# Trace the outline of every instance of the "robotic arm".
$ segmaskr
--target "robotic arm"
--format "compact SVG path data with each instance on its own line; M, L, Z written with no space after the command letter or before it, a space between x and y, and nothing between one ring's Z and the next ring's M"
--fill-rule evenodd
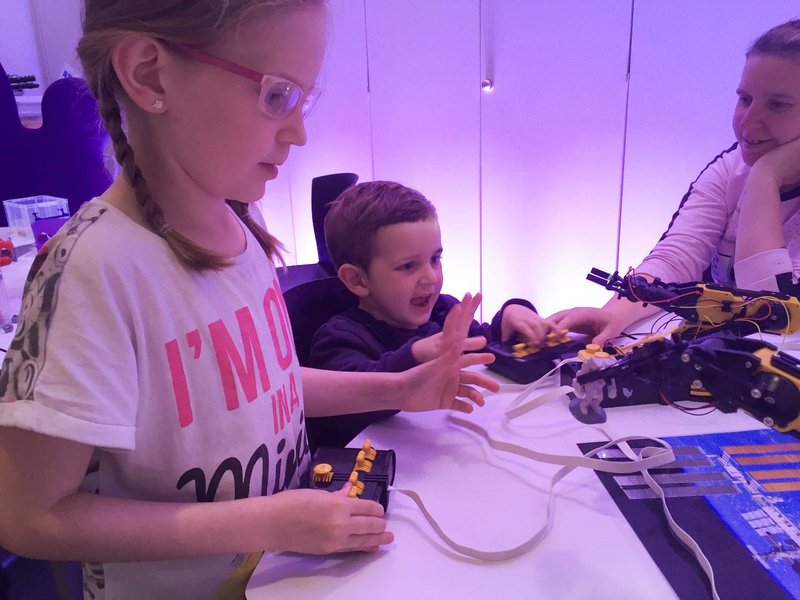
M575 379L577 389L583 390L585 395L579 400L584 409L590 405L596 413L604 403L626 398L631 399L630 403L659 402L671 405L682 400L705 400L712 406L726 413L741 409L776 430L800 432L800 361L777 350L775 346L759 340L742 338L724 334L687 340L678 333L670 337L660 336L603 365L593 365L591 358L578 372ZM581 413L573 411L579 419Z
M575 376L574 385L578 396L570 408L577 418L586 422L605 421L604 407L659 402L670 405L687 400L704 401L706 406L730 413L741 409L767 425L781 431L800 432L800 360L778 351L776 347L760 340L740 337L758 332L788 334L800 330L800 300L794 296L766 291L743 290L699 282L676 284L637 275L632 271L623 277L593 268L587 278L631 301L656 305L685 319L685 323L671 332L652 335L623 348L607 346L603 358L589 357Z
M684 318L686 322L681 331L690 331L698 335L724 330L732 331L738 335L748 335L759 331L780 334L795 333L800 327L800 300L793 296L776 292L743 290L699 282L677 284L663 282L657 278L651 281L632 272L622 277L617 272L610 274L595 268L587 275L587 279L617 293L619 297L645 304L652 304Z

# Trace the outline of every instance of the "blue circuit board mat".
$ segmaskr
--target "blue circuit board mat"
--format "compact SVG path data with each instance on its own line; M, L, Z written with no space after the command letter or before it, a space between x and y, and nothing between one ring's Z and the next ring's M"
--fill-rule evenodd
M717 589L722 599L757 598L761 600L800 598L800 438L768 429L753 431L663 438L675 449L676 462L650 472L664 489L669 508L676 522L697 541L714 569ZM691 554L673 536L668 527L661 504L640 475L618 475L596 473L680 598L710 598L710 587L706 577ZM580 444L581 451L587 452L600 444ZM612 458L624 459L612 451Z

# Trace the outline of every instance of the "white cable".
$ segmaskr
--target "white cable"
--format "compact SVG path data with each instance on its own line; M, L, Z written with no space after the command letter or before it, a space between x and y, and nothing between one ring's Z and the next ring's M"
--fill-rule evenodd
M651 456L634 458L631 462L611 462L591 457L610 447L639 437L626 437L611 441L582 456L562 456L538 452L525 447L493 439L486 430L476 424L449 414L449 420L455 424L470 430L482 436L492 448L546 463L563 465L551 479L546 514L545 524L523 543L511 549L496 551L483 551L456 542L444 533L436 520L427 509L419 494L412 490L390 487L390 490L406 495L419 507L428 522L445 544L458 553L483 561L494 562L509 560L530 550L542 541L552 527L553 516L554 485L576 467L587 467L606 472L621 474L640 472L648 468L654 468L674 461L674 454L668 444L660 440L653 440L663 447L654 449Z
M410 498L421 511L427 521L445 544L460 554L484 561L495 562L509 560L527 552L539 544L549 532L553 524L554 486L565 476L576 468L581 467L614 474L640 473L652 491L660 498L666 519L674 536L690 550L709 579L713 600L720 600L716 588L713 568L697 542L677 524L669 510L662 487L654 479L648 470L673 462L675 458L671 446L663 440L638 436L627 436L614 439L605 431L601 429L609 442L579 457L549 454L492 438L487 431L475 423L451 414L447 416L452 423L478 434L495 450L510 453L543 463L563 465L551 479L544 525L524 542L513 548L497 551L485 551L461 544L446 535L417 492L408 489L388 488ZM535 381L525 386L503 386L503 392L522 390L509 404L504 416L511 420L517 418L556 398L575 391L571 386L564 385L547 391L529 400L529 396L541 388L547 379L565 364L582 361L577 357L561 360L554 368ZM617 446L630 462L607 461L591 457L613 446ZM631 439L656 442L660 447L644 446L637 455L628 443Z
M680 527L674 519L668 507L665 495L662 487L657 483L648 470L643 470L642 475L645 481L654 493L660 498L666 519L674 536L690 550L705 573L708 578L711 589L713 600L720 600L718 593L715 586L715 580L713 568L697 542L685 530ZM629 458L636 455L627 443L618 444L619 449ZM659 449L644 447L639 456L644 456L652 450L657 450Z
M505 416L510 419L513 419L523 415L559 397L566 395L575 390L571 386L563 385L548 391L527 402L505 412Z
M540 378L524 387L522 392L515 397L508 405L508 409L505 414L507 418L512 419L522 415L544 404L557 397L573 391L571 387L567 386L562 386L539 396L527 404L523 404L526 399L536 391L541 388L549 377L560 369L564 365L577 362L582 362L582 359L575 357L562 360Z

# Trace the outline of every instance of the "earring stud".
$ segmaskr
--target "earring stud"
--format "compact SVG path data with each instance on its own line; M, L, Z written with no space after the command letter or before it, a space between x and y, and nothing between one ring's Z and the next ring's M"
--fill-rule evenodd
M164 106L164 103L162 99L155 99L152 104L152 108L156 110L163 110Z

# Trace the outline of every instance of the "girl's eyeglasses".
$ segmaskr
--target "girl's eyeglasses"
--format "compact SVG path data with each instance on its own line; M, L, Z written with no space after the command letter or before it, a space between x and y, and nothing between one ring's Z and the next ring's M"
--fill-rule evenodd
M268 116L274 118L282 118L288 116L299 104L302 117L307 117L314 107L321 93L319 89L314 87L306 91L291 81L275 76L260 73L196 48L181 45L176 47L188 56L200 62L217 67L226 71L260 83L259 108Z

